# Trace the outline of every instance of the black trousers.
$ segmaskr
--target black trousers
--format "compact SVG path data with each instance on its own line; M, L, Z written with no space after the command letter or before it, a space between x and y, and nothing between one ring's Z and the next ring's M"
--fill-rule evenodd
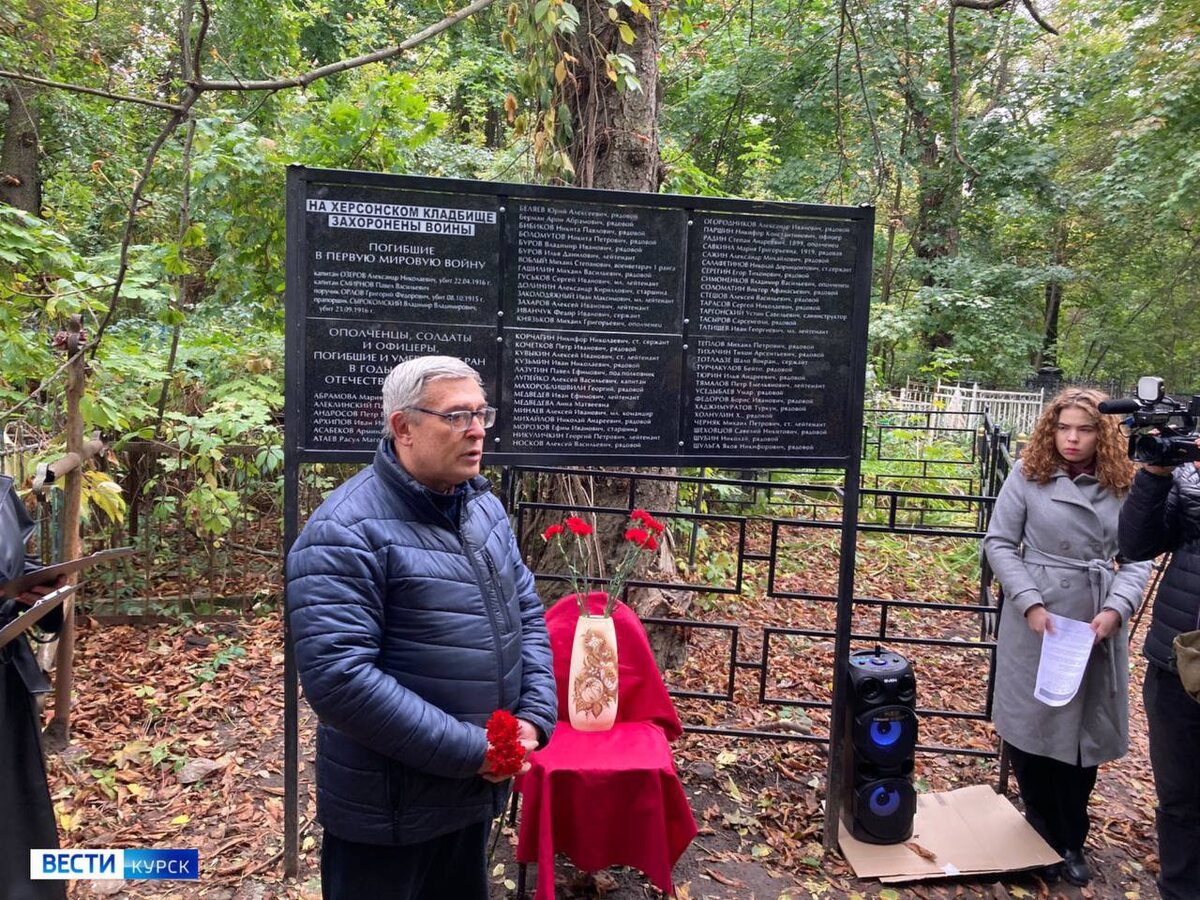
M1200 704L1185 692L1177 674L1151 663L1147 668L1143 690L1143 698L1149 729L1150 755L1157 795L1156 820L1160 866L1158 885L1162 900L1196 900L1200 895L1200 710Z
M66 896L66 885L64 881L30 880L29 863L31 849L54 849L59 846L56 824L40 744L40 723L34 701L12 659L16 652L29 653L28 648L14 642L0 650L0 812L0 898L7 900L60 900Z
M1028 753L1009 744L1008 749L1013 770L1018 782L1027 821L1051 847L1060 853L1070 850L1081 851L1090 828L1090 821L1087 810L1088 800L1096 782L1098 767L1067 764L1058 760Z
M422 843L398 846L362 844L344 840L328 832L324 833L321 860L322 887L324 900L487 900L489 893L486 865L487 843L491 822L484 821Z

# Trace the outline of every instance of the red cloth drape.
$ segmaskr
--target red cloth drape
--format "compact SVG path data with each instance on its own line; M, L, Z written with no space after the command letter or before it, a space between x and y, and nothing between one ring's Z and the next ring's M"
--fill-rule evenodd
M531 756L531 770L516 783L523 800L516 859L538 864L536 900L551 900L554 896L554 853L565 852L577 867L591 872L613 865L631 865L642 871L661 891L672 891L671 868L696 834L695 821L673 763L668 741L681 735L682 727L658 672L643 627L631 609L618 602L613 614L618 646L618 708L616 725L608 732L577 732L566 720L566 687L578 608L573 595L557 602L546 614L559 693L559 721L549 745ZM589 597L589 609L596 615L602 613L605 595L596 592Z

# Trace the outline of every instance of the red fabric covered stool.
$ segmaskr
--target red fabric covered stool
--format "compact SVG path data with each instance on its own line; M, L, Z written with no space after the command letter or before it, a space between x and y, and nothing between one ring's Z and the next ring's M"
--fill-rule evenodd
M566 720L566 693L572 641L579 612L573 595L559 601L545 613L559 694L559 720L549 745L530 756L531 770L517 780L515 788L523 796L516 858L520 864L538 863L536 900L553 900L555 852L565 853L579 869L592 872L614 865L630 865L642 871L664 893L672 892L671 868L697 833L695 821L672 759L669 743L682 733L681 724L660 677L642 623L626 605L618 602L613 614L618 646L618 708L616 725L607 732L578 732ZM588 607L595 616L603 612L604 594L591 594Z

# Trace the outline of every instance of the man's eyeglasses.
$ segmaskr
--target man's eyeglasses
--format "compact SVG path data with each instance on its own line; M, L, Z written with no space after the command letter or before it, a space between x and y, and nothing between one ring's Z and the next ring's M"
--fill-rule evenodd
M456 410L448 412L442 412L412 405L409 409L444 419L449 425L452 431L463 432L468 431L474 419L478 418L484 429L488 429L494 425L497 411L494 407L486 406L477 410Z

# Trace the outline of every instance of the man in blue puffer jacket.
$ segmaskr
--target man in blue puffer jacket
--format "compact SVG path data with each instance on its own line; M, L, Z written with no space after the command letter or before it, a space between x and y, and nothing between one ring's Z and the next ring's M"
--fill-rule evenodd
M373 463L334 491L314 513L288 555L286 601L291 635L306 698L319 717L317 762L318 818L323 826L322 879L325 898L487 898L486 845L491 820L503 810L509 782L491 772L484 724L495 709L509 710L520 723L519 737L528 751L547 742L556 720L556 688L541 604L502 506L479 473L485 430L494 423L495 410L487 405L478 373L457 358L425 356L396 366L383 384L385 432Z

